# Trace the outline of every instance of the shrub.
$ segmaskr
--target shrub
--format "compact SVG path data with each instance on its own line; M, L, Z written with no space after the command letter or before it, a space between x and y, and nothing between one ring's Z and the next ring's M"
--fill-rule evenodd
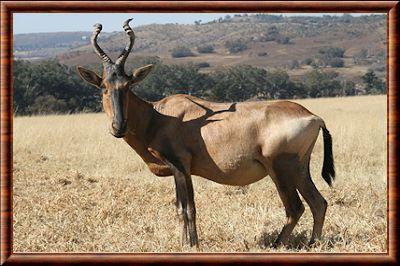
M344 60L340 58L331 58L327 60L327 65L330 65L332 67L338 67L336 68L344 67Z
M292 60L290 64L290 68L293 69L298 68L300 66L300 62L299 64L298 60Z
M310 65L314 66L315 65L319 67L324 67L328 66L335 67L344 67L344 60L341 58L337 57L333 57L329 56L326 54L322 54L320 55L315 57L313 63Z
M343 58L345 50L341 48L337 47L321 47L318 52L323 55L324 55L329 58L333 58L337 57L339 58Z
M272 26L267 29L266 37L265 35L266 39L266 41L271 41L275 40L278 36L279 35L279 31L276 26Z
M197 51L200 53L212 53L214 52L214 48L213 45L205 45L203 46L199 46L197 47Z
M210 64L207 62L199 62L201 63L197 63L196 66L200 68L205 68L210 67Z
M180 46L176 47L172 50L171 55L172 57L177 58L193 56L194 55L190 49L184 46Z
M368 50L366 48L362 48L359 52L355 54L356 57L362 59L366 59L368 56Z
M280 35L278 35L275 40L277 43L282 44L289 44L290 40L290 38L286 36Z
M244 40L240 39L236 39L238 40L228 41L225 43L225 47L227 48L230 53L237 53L246 50L248 48L247 45Z
M307 58L303 60L302 63L303 64L307 65L311 65L313 63L313 59L311 58Z
M267 29L267 32L264 33L260 39L261 42L275 41L278 36L279 36L279 32L276 26L272 26Z

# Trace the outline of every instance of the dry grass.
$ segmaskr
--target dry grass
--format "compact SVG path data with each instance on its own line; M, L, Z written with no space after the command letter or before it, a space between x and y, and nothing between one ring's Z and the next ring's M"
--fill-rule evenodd
M161 178L152 175L138 156L122 140L113 138L107 131L105 114L81 114L77 115L14 118L14 252L177 252L189 250L180 246L180 232L174 206L174 186L172 177ZM337 179L331 190L320 176L323 149L320 135L312 158L311 169L315 183L329 203L321 244L308 250L304 244L308 241L312 227L312 217L308 207L291 237L289 247L274 250L270 246L282 227L285 220L284 210L272 181L268 177L247 187L232 187L220 185L194 176L195 195L198 213L198 227L202 251L211 252L307 252L385 252L387 248L386 241L386 96L369 96L345 98L307 100L298 101L324 119L333 137Z

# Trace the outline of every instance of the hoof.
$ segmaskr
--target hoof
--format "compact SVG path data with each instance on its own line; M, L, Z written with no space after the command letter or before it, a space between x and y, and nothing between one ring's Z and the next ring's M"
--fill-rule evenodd
M277 249L283 246L283 243L280 241L276 240L273 244L272 247L273 249Z
M190 247L194 247L198 248L199 247L198 240L196 239L192 239L191 237L190 242Z
M191 253L201 252L199 251L201 251L198 245L194 245L196 246L189 246L191 247L187 250Z
M318 241L320 240L311 239L308 244L309 249L310 248L318 246L320 242Z

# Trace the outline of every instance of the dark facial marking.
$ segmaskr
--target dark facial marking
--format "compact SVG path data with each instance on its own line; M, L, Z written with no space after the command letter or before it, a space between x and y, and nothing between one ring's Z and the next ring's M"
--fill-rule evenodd
M113 111L113 115L112 126L114 130L114 134L112 134L116 137L122 137L126 134L127 126L127 122L125 117L124 116L123 107L124 109L123 102L123 98L125 94L123 90L118 89L116 90L112 90L111 93L111 103Z

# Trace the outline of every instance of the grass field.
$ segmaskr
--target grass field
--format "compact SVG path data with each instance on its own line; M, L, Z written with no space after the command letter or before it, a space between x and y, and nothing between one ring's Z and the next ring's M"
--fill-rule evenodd
M151 174L139 157L123 140L114 138L108 133L106 116L102 113L54 116L18 117L14 119L14 141L13 145L14 167L14 252L178 252L192 250L180 245L180 231L174 205L175 195L172 177L157 177ZM285 212L274 185L269 177L245 187L231 187L217 184L198 177L193 177L198 217L197 221L201 250L207 252L387 252L386 192L386 96L365 96L359 97L301 100L297 101L324 119L333 137L333 149L338 179L330 189L320 176L322 165L322 135L318 139L311 161L311 172L315 183L328 202L328 207L322 241L316 246L308 249L305 244L309 239L312 227L312 217L308 205L291 237L289 246L274 250L271 245L281 229L285 220Z

